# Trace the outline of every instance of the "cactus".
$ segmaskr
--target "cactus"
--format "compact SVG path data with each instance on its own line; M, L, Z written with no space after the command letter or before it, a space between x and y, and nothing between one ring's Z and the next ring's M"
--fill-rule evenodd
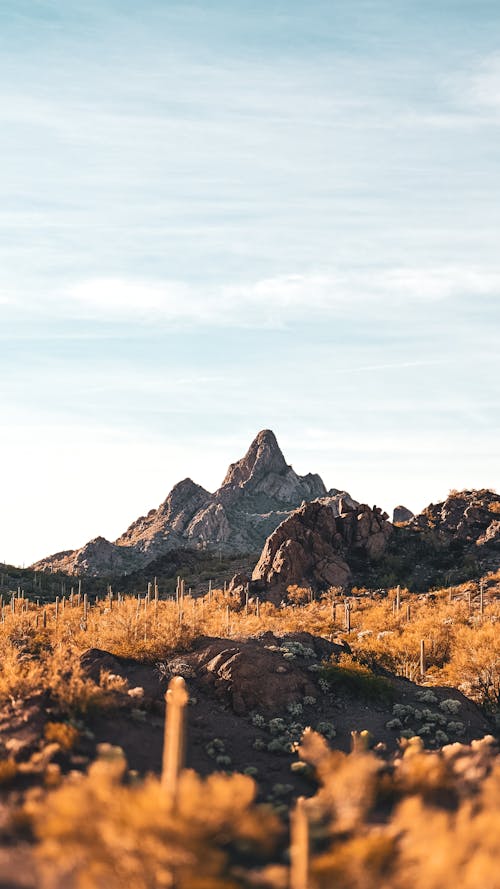
M185 746L185 727L186 707L189 697L184 679L180 676L174 676L170 682L165 696L166 704L166 713L162 768L161 785L169 806L174 807L176 802L179 776L184 766Z
M360 753L369 750L373 739L371 733L367 730L363 730L361 731L351 731L351 748L353 753Z
M295 808L291 814L290 823L290 872L289 889L309 889L309 828L306 809L306 801L304 797L298 797Z
M345 629L347 633L351 633L351 610L349 600L345 600Z

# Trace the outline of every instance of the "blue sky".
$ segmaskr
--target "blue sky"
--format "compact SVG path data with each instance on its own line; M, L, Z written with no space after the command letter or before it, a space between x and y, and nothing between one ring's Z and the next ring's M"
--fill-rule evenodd
M445 496L451 487L500 486L499 435L500 189L500 9L497 3L358 0L168 2L4 0L0 10L0 392L2 435L0 559L25 564L48 553L78 546L99 533L113 539L138 515L157 505L176 481L188 475L212 490L260 428L273 427L287 458L299 472L320 471L326 483L390 510L399 501L416 510Z

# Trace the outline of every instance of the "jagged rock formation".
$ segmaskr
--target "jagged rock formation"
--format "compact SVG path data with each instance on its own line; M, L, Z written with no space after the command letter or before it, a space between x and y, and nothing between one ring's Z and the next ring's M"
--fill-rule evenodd
M410 521L414 517L414 513L403 505L399 505L394 508L393 513L393 518L392 520L394 524L399 523L404 523Z
M409 527L414 530L419 531L431 529L438 540L445 543L454 540L481 546L497 538L496 524L498 525L500 513L500 496L491 490L484 489L480 490L465 490L461 492L451 492L445 501L438 504L431 504L424 509L422 513L411 520Z
M266 598L276 601L284 597L289 586L307 584L316 589L325 589L331 586L346 586L353 580L352 563L361 558L367 561L381 559L392 532L392 526L387 520L388 516L376 507L346 502L346 498L339 497L329 504L329 498L304 504L290 515L267 539L258 562L252 574L252 590L262 592Z
M328 492L321 478L314 474L299 476L286 462L272 430L263 430L257 436L244 457L230 466L221 487L213 494L188 479L176 484L162 505L136 520L113 544L100 536L78 550L61 553L40 561L33 567L37 570L55 570L70 574L107 575L138 570L171 550L186 548L220 551L224 555L258 552L269 534L302 502L324 497L338 497L339 492L335 490Z
M381 585L403 584L414 590L425 590L431 586L446 585L477 578L486 572L499 570L500 562L500 496L492 490L476 490L452 491L444 501L429 506L402 526L395 528L389 547L385 568L378 580Z

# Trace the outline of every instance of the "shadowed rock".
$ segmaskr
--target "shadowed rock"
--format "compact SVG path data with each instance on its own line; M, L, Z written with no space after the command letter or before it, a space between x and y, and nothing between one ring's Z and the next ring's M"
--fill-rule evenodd
M259 560L252 574L253 587L262 591L266 598L276 601L285 596L289 585L309 585L316 589L325 589L331 586L347 586L352 580L350 561L353 556L374 560L379 559L385 551L392 529L386 514L376 507L372 509L365 505L357 505L338 516L330 505L320 500L304 504L287 518L266 541Z
M402 505L394 507L393 514L393 523L403 523L411 520L414 516L413 512Z

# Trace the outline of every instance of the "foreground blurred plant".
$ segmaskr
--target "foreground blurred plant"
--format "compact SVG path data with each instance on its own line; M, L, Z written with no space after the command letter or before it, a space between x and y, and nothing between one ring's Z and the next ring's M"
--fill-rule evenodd
M37 853L39 859L43 886L85 889L157 889L174 886L178 889L230 889L240 885L230 873L236 864L243 865L250 857L254 862L271 854L281 830L278 820L268 809L255 805L256 786L251 778L238 774L230 776L218 774L202 779L192 771L183 771L180 776L175 812L169 806L159 781L153 776L138 784L125 784L126 763L121 751L109 747L89 769L87 776L72 776L36 806L34 813L35 830L40 842Z
M315 827L318 848L323 847L311 860L311 889L369 889L380 884L386 889L406 889L409 885L423 889L475 889L500 886L497 837L500 826L498 803L500 792L500 762L491 737L467 747L455 743L437 754L424 751L419 738L409 740L402 757L392 766L383 763L370 753L357 751L349 756L330 749L317 733L307 731L300 747L301 759L314 766L321 787L308 804L310 817Z

